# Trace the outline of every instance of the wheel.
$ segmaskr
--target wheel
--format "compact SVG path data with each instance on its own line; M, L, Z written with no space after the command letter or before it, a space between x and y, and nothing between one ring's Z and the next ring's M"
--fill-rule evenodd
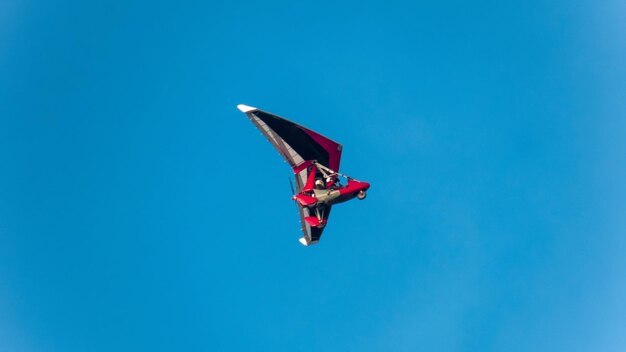
M357 193L357 197L360 201L361 200L365 199L367 195L365 191L360 191Z

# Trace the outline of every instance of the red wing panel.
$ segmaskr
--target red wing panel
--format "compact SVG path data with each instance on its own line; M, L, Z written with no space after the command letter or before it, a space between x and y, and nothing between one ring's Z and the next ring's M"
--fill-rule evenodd
M328 153L328 165L318 160L318 162L334 171L339 171L340 162L342 150L342 145L339 144L315 132L302 127L303 130Z
M310 172L308 173L309 175L305 186L303 190L301 191L311 191L314 189L315 175L316 170L317 172L317 168L314 164L311 168Z
M316 198L311 196L299 194L301 195L299 195L294 196L295 200L297 200L300 205L304 206L308 206L313 205L318 202Z

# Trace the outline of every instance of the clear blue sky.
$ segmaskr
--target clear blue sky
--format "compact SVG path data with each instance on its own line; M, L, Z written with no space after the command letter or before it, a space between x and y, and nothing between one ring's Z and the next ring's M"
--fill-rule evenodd
M626 351L626 102L626 7L623 1L420 1L349 2L71 1L0 1L0 351L512 351ZM337 206L320 244L307 249L299 244L299 223L288 185L289 168L235 105L242 103L259 107L299 122L345 144L341 171L373 184L367 199Z

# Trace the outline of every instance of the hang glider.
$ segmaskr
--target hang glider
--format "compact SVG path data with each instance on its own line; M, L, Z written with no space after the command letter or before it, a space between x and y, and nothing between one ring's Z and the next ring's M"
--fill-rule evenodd
M342 145L316 132L294 122L268 112L252 107L241 104L237 108L243 112L262 133L291 167L294 173L296 184L296 190L292 199L296 201L299 210L303 236L300 240L302 244L307 246L318 242L327 223L333 205L347 201L354 198L364 199L370 186L368 182L361 182L339 172L342 150Z

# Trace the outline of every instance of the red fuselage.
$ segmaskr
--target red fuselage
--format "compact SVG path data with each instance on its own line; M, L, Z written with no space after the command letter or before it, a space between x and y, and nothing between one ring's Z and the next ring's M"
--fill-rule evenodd
M368 182L364 182L353 180L349 180L346 186L342 188L338 189L340 195L336 198L331 201L330 204L336 204L344 202L350 200L354 198L361 192L365 192L370 188L370 184Z

